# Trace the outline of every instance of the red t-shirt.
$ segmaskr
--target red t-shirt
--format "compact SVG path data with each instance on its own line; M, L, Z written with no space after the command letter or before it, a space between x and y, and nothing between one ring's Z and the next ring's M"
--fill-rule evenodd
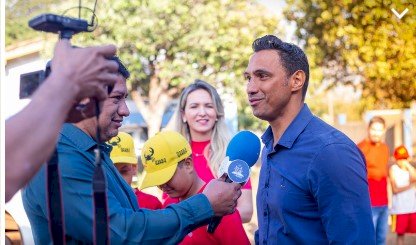
M197 142L191 141L192 154L192 158L194 163L194 167L198 175L203 181L207 183L211 180L215 178L208 164L207 160L203 154L205 149L210 142L211 141ZM243 189L252 189L250 178L247 183L241 188Z
M192 157L195 170L199 177L206 183L210 182L213 179L215 179L214 175L208 164L207 160L204 155L204 151L210 142L210 140L202 142L197 142L191 141ZM241 188L250 190L252 189L251 184L251 180L249 179L246 184ZM162 202L165 202L168 197L168 195L164 193L162 195Z
M141 208L152 209L150 210L162 209L162 204L157 197L154 196L143 192L137 189L135 189L135 194L137 198L139 207Z
M381 143L375 144L366 139L359 143L358 146L361 151L365 157L366 161L368 180L369 189L371 204L373 206L383 206L388 205L387 184L388 169L389 151L388 147L385 143Z
M221 222L213 234L207 232L207 225L198 228L187 234L183 240L178 244L186 245L190 244L199 245L210 245L214 244L235 245L239 245L250 244L249 240L242 225L242 221L238 211L236 210L233 214L227 215L222 218ZM173 199L168 197L163 204L164 208L170 204L178 203L179 199L175 198ZM204 185L199 191L198 193L202 193L206 185Z

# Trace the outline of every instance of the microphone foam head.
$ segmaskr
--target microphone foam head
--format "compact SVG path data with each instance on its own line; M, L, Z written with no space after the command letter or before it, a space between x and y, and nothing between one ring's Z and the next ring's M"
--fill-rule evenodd
M239 132L232 138L227 147L226 154L229 158L230 161L237 160L237 159L245 161L249 167L252 167L257 161L259 157L260 153L261 143L260 145L260 140L254 133L245 130Z

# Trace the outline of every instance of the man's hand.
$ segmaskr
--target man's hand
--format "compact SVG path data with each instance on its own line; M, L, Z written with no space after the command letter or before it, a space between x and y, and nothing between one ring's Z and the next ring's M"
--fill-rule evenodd
M114 61L106 59L106 58L114 56L116 53L116 47L113 45L99 46L83 48L73 48L68 40L60 40L56 46L51 68L51 77L59 77L60 79L64 78L67 82L72 84L71 88L76 95L75 100L79 101L85 98L95 98L99 100L104 100L108 96L107 86L113 86L117 78L118 64Z
M241 196L241 185L236 183L228 183L215 179L213 179L208 183L203 192L207 197L212 207L215 216L222 216L233 213L236 207L238 198Z

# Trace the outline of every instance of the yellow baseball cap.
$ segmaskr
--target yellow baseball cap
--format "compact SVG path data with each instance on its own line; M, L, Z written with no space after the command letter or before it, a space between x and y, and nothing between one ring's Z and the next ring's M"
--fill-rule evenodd
M140 185L140 189L144 189L149 187L161 185L169 181L173 176L176 170L178 163L191 155L191 148L188 142L180 133L173 131L163 131L148 139L145 143L142 150L141 157L144 168L144 174Z
M110 139L107 143L111 145L113 147L110 153L110 157L113 163L122 163L137 164L138 160L137 155L136 157L134 146L134 142L132 137L130 134L123 132L119 132L118 135Z

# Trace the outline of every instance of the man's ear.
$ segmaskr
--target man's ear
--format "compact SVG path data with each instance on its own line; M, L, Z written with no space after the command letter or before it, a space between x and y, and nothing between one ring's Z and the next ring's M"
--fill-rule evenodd
M303 70L298 70L291 76L292 92L301 91L305 82L306 76Z

